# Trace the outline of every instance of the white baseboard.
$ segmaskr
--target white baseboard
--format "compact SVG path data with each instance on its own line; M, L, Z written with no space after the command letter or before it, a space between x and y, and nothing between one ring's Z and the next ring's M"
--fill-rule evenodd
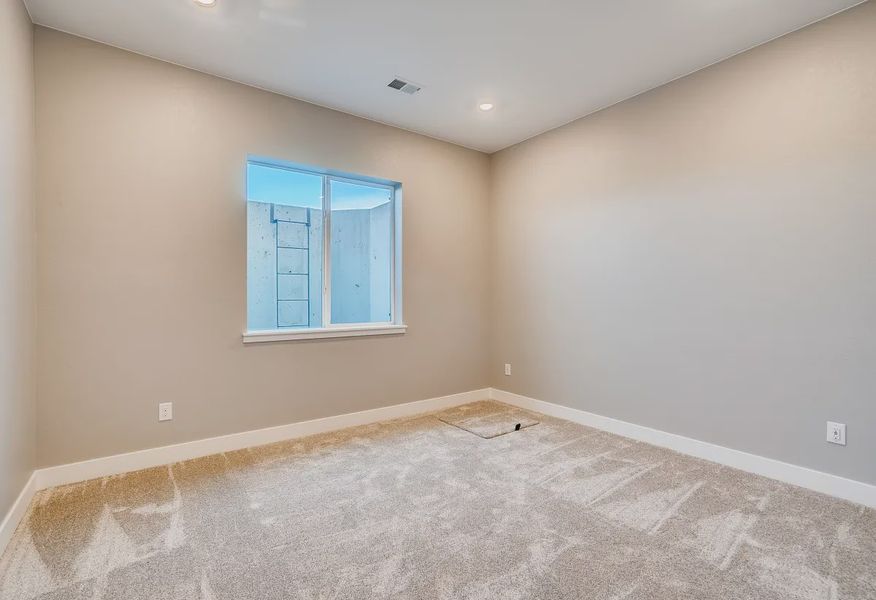
M489 394L492 399L547 415L571 421L657 446L668 448L678 452L808 489L867 506L876 508L876 485L869 484L729 448L564 406L493 388Z
M876 508L876 486L693 439L492 388L478 390L391 406L155 448L40 469L33 473L0 525L0 555L5 548L20 521L25 514L36 491L46 488L168 464L184 460L393 419L417 415L488 398L599 429L749 472Z
M242 449L367 424L425 413L475 401L489 398L490 388L457 394L289 424L154 448L40 469L35 472L36 490L168 464L218 453Z
M236 450L383 421L417 415L489 398L491 389L477 390L385 407L210 438L116 455L35 470L13 505L0 523L0 555L2 555L17 526L26 513L34 494L39 490L57 486L159 466L218 453Z
M18 525L26 513L32 499L36 491L36 474L34 471L31 475L15 501L5 516L0 524L0 556L2 556L3 552L14 533Z

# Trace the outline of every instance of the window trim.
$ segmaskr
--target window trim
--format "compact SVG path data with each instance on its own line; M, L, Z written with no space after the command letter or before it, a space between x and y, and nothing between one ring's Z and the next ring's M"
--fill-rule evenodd
M290 341L338 338L348 338L366 336L405 334L407 326L403 324L389 324L358 325L340 325L327 328L292 328L272 330L249 330L243 333L243 340L245 344L252 343Z
M402 188L400 182L355 175L251 156L247 160L247 166L252 164L270 168L282 169L307 175L316 175L322 177L323 265L322 307L322 324L318 327L294 327L265 330L244 330L243 343L287 341L327 338L344 338L377 335L404 334L407 328L404 323L402 313L402 222L401 214ZM331 323L331 181L387 189L390 193L391 212L390 217L391 238L390 243L390 313L393 320L381 322L353 323ZM248 192L244 195L249 202Z

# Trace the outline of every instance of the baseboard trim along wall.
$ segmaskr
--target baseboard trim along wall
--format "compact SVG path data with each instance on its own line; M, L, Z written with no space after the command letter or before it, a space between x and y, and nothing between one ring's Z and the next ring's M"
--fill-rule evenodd
M876 508L876 486L830 474L694 439L552 403L497 389L491 389L491 399L551 416L567 420L657 446L668 448L684 454L721 464L867 506Z
M237 450L388 420L429 412L489 398L491 389L483 389L362 411L199 440L40 469L36 471L36 490L163 465L213 454Z
M39 469L33 473L17 499L0 524L0 556L7 545L20 521L25 515L35 493L42 489L159 466L209 455L263 445L296 438L430 412L489 398L491 390L487 388L478 390L323 418L221 436Z
M36 474L34 471L31 475L20 493L0 524L0 556L2 556L3 552L14 533L19 523L26 513L33 497L36 491Z
M876 486L650 428L493 388L477 390L385 407L149 449L35 470L19 496L0 524L0 555L4 550L37 490L168 464L185 460L393 419L417 415L488 398L547 415L567 420L777 480L864 505L876 508Z

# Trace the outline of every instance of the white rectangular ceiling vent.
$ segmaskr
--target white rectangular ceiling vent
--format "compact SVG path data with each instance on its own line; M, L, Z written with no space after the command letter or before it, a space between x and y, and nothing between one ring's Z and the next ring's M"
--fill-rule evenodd
M421 86L398 78L396 78L388 84L388 88L389 87L402 92L411 96L421 90Z

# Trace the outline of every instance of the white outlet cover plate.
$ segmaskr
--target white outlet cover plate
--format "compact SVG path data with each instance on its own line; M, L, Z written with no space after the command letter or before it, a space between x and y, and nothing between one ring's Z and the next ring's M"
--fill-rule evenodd
M163 421L172 420L173 416L172 407L172 402L159 403L159 421Z
M846 425L844 424L832 422L827 422L827 435L826 439L830 443L846 446Z

